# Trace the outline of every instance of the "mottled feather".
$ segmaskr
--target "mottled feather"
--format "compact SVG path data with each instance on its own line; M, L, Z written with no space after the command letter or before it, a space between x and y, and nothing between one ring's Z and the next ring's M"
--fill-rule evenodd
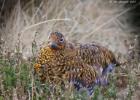
M104 75L108 73L106 72L111 72L113 70L114 66L116 66L118 63L113 52L106 48L102 46L95 44L97 43L92 43L90 44L76 44L75 46L77 47L78 51L77 56L80 56L83 60L86 63L92 66L96 67L96 70L101 70L101 74Z
M40 77L42 82L44 82L46 81L51 84L56 85L56 84L59 85L64 84L65 81L67 81L73 84L78 91L81 88L86 88L89 94L91 95L93 91L94 86L98 83L98 76L93 66L91 66L83 61L80 56L77 55L78 52L77 51L78 49L74 47L71 43L67 43L64 39L63 35L60 35L60 33L55 32L57 33L51 33L48 41L49 41L47 46L41 49L39 56L38 55L36 63L34 66L35 71Z

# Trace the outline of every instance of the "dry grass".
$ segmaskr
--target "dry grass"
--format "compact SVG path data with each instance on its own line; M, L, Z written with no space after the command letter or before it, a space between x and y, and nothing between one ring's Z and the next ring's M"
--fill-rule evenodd
M140 98L139 94L140 90L140 79L139 75L140 71L140 64L137 55L137 37L131 35L128 33L132 30L127 23L127 16L126 12L131 9L125 9L122 4L113 4L109 2L109 0L96 0L43 0L39 3L28 2L25 6L21 8L20 3L17 3L11 15L3 27L0 28L1 37L0 46L0 56L1 54L0 63L0 78L1 76L0 85L0 100L21 100L27 100L25 99L34 100L43 100L46 98L55 99L57 98L75 100L85 100L88 98L85 92L83 90L80 94L76 91L66 93L60 92L62 95L58 97L50 92L47 85L41 85L40 82L35 79L33 73L33 69L34 57L37 53L40 47L44 45L47 40L49 32L54 31L60 31L65 35L68 40L76 42L86 43L96 41L112 50L118 57L120 61L129 60L129 64L116 68L115 72L110 75L111 84L105 88L107 89L97 87L93 99L97 100L108 99L118 99L123 100L130 99L137 100ZM123 42L127 40L128 43Z

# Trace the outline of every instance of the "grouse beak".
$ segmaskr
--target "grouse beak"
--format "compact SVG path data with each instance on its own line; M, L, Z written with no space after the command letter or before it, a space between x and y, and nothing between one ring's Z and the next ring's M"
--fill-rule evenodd
M51 42L47 45L52 49L57 49L58 47L57 43L55 42Z

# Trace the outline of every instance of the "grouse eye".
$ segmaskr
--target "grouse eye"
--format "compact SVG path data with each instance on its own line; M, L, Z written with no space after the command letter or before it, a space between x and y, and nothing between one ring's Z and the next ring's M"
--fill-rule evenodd
M61 37L60 42L63 42L64 40L64 38L62 38Z

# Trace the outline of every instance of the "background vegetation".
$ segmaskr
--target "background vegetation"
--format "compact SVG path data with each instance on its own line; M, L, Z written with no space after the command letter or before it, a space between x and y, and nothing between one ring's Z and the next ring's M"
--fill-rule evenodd
M0 100L47 100L59 99L66 100L64 99L73 100L85 100L89 99L84 90L80 92L74 91L69 90L65 93L58 88L59 95L52 93L47 84L41 84L34 75L33 68L34 61L39 49L44 46L48 36L49 32L54 31L59 31L63 33L69 41L76 42L85 43L89 43L94 41L99 43L105 46L113 51L120 62L128 61L127 64L116 68L114 72L109 75L110 82L109 86L105 87L96 87L94 96L91 98L94 100L110 100L114 99L121 100L139 100L140 96L140 69L139 40L139 35L135 28L130 25L132 18L128 14L136 5L132 5L128 7L124 6L124 3L114 2L116 0L28 0L11 0L1 0L0 3L1 7L0 14L0 75Z

